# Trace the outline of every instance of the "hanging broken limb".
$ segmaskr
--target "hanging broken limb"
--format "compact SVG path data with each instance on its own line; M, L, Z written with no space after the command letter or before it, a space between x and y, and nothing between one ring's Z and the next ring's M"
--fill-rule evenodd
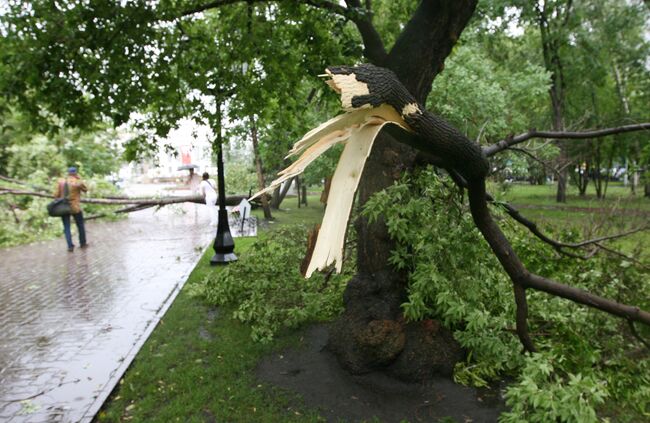
M584 290L569 286L529 272L515 253L506 237L491 216L488 206L489 196L486 191L485 183L489 168L487 157L533 137L568 138L587 138L650 129L650 123L586 132L531 132L507 139L484 149L466 137L444 120L425 110L401 83L393 72L387 69L365 64L353 67L331 67L327 69L328 83L341 96L342 106L347 112L311 131L294 146L293 154L303 153L296 163L281 173L275 184L301 171L306 166L332 144L349 140L346 146L351 152L340 161L332 185L334 192L347 191L346 199L356 191L358 180L341 179L341 186L336 186L336 174L352 174L356 179L369 153L373 140L384 125L397 139L428 155L439 166L460 177L465 181L473 220L513 283L516 311L516 328L518 336L525 349L529 351L535 350L527 325L528 306L526 296L526 289L532 288L610 313L620 317L650 325L650 313L633 306L616 302ZM347 209L328 220L329 206L309 264L309 270L321 269L340 258L341 240L336 237L337 245L328 245L319 249L319 243L332 244L331 231L344 233L350 213ZM351 164L350 159L357 160L361 167ZM351 153L356 143L359 152Z
M528 219L521 214L518 209L506 202L497 201L487 192L486 197L488 203L494 204L502 207L506 212L510 216L516 221L524 226L539 239L554 248L559 253L571 257L585 260L591 258L596 252L599 249L618 255L635 262L643 267L647 267L646 265L620 252L606 247L601 244L604 241L612 240L628 236L643 231L650 230L650 225L644 225L640 227L615 234L603 236L575 243L569 243L563 242L550 238L540 230L536 223ZM448 172L456 184L462 189L468 189L467 181L455 171L451 170ZM585 248L583 247L593 246L597 247L585 256L583 256L566 251L567 248L572 249Z

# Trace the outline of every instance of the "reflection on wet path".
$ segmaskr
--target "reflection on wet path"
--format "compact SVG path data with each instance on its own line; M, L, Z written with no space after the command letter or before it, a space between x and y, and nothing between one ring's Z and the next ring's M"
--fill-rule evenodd
M90 248L67 253L64 239L0 250L0 422L54 422L89 421L126 368L178 291L214 235L208 225L209 218L204 208L188 205L184 214L180 208L163 210L156 213L145 211L134 213L126 220L118 222L90 223L87 229Z

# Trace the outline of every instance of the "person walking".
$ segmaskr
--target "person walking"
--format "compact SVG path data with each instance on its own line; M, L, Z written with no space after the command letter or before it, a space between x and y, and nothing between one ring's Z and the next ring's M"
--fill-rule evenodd
M74 218L78 233L80 248L86 248L87 246L83 215L80 203L81 193L87 191L87 187L78 174L76 167L70 167L66 178L59 179L57 183L54 195L57 198L62 198L67 193L71 208L72 214L61 216L63 224L64 232L69 252L74 252L74 245L72 241L71 230L70 215Z
M203 196L210 215L210 226L217 226L218 216L218 210L216 205L217 199L217 193L215 188L214 181L209 179L209 175L206 171L202 176L202 180L199 185L199 193Z

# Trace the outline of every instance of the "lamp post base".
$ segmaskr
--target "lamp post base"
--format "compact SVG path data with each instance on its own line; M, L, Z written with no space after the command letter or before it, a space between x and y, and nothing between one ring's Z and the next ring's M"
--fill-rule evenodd
M213 265L225 264L236 261L238 260L237 256L233 253L215 253L215 254L210 260L210 264Z

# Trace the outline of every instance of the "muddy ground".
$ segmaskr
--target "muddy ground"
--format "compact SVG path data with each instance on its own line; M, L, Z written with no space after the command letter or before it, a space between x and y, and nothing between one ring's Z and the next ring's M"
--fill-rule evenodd
M498 388L488 389L474 389L455 384L449 379L439 378L425 384L403 383L378 372L354 377L340 367L334 356L325 349L327 338L327 326L317 325L305 330L303 345L298 348L278 352L262 360L257 369L257 376L261 381L300 395L307 406L319 409L322 416L330 422L351 422L378 421L387 423L408 421L413 422L495 422L505 407Z

